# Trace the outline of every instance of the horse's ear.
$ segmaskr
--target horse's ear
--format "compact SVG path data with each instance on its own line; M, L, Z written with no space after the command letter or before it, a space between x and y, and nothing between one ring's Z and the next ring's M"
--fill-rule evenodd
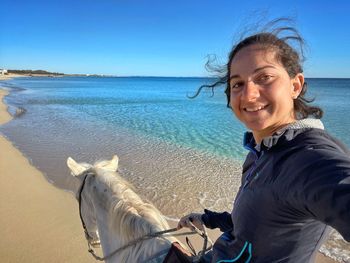
M72 175L77 176L83 173L87 168L79 164L74 160L70 157L68 157L67 161L67 165L71 171L72 173Z
M117 155L114 155L112 159L113 160L107 161L103 164L103 169L105 169L111 171L116 172L118 167L119 159Z

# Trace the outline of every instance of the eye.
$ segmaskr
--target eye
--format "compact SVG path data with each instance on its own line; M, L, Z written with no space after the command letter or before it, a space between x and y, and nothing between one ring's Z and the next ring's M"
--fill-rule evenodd
M232 90L239 89L241 86L242 88L243 82L234 82L230 85L231 89Z
M267 83L274 78L273 77L273 76L269 74L264 74L262 75L257 78L257 82L260 83L264 83L262 84Z

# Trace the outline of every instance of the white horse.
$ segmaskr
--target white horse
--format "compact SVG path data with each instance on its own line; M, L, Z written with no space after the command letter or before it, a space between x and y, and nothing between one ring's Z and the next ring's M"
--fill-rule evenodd
M105 262L162 262L169 250L173 242L178 242L177 239L169 235L164 235L148 238L144 238L153 233L169 229L169 225L157 208L150 203L141 199L135 192L130 184L116 173L118 166L118 157L114 156L112 160L99 162L94 165L83 163L79 164L69 157L67 160L67 164L73 175L80 179L81 183L81 188L77 196L79 203L80 216L85 232L89 244L93 246L101 243L104 257Z

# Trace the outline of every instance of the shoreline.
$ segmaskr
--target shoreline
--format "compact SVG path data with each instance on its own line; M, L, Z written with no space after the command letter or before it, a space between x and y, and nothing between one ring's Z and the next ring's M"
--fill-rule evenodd
M7 80L14 78L21 77L29 77L25 75L14 74L10 73L11 74L4 75L0 75L0 81ZM0 88L1 90L1 86Z
M83 231L79 220L78 205L71 194L61 190L48 183L41 172L31 165L27 159L10 142L0 135L0 183L1 203L0 208L2 212L0 219L0 223L3 227L0 230L0 234L3 240L0 250L3 262L96 262L87 251L87 246ZM7 111L7 107L3 102L3 98L8 92L0 89L0 125L13 119Z
M5 241L0 248L0 253L7 262L19 262L28 261L28 258L35 258L34 262L96 262L87 251L87 245L79 219L78 204L71 194L57 188L49 183L41 172L31 165L27 159L5 138L0 135L0 178L2 182L0 188L2 201L1 206L2 215L0 219L0 223L5 227L1 228L0 233ZM0 126L12 119L3 100L9 92L0 88ZM318 252L316 263L330 263L334 261ZM191 237L192 242L197 251L203 245L200 237ZM214 242L220 232L216 230L208 230L209 234ZM176 226L176 222L169 221L171 227ZM181 242L186 243L182 237Z

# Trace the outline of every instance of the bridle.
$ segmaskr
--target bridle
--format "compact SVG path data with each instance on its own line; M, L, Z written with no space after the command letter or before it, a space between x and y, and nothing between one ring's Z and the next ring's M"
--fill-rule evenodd
M92 246L99 245L99 242L91 242L93 239L88 232L85 222L82 215L82 194L85 184L88 175L92 174L90 170L85 171L85 175L81 186L78 193L79 212L79 214L84 232L86 240L87 240L90 249L91 247Z
M129 247L143 241L154 238L159 237L172 232L178 231L177 227L149 234L148 234L130 242L127 244L115 250L108 255L104 257L99 257L93 249L93 246L100 245L100 242L91 242L93 239L88 232L87 228L82 215L82 192L83 192L87 177L92 174L91 169L84 172L85 175L81 186L78 193L79 214L84 232L88 245L88 251L96 260L100 261L104 261L112 257L116 254ZM204 224L203 227L203 231L199 230L196 226L192 225L194 227L194 231L175 234L172 234L172 236L191 235L196 234L200 235L203 239L203 249L197 255L194 250L187 237L186 236L186 241L188 244L194 255L194 259L193 262L200 262L201 258L205 255L205 252L209 251L212 247L213 243L208 236ZM210 244L208 248L208 243Z

